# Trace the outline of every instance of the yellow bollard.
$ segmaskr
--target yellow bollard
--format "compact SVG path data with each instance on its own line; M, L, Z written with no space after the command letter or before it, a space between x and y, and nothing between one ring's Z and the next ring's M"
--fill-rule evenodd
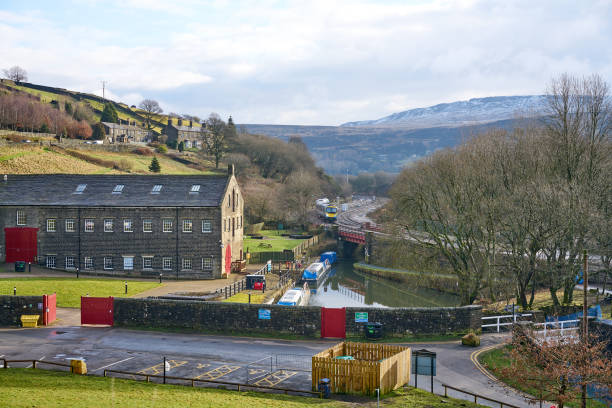
M87 374L87 370L85 361L81 360L73 359L70 364L72 368L73 373L78 374L84 375Z

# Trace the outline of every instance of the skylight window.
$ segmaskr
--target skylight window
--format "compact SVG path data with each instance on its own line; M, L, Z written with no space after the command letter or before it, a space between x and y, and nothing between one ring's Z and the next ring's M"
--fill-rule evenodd
M124 186L124 185L119 184L115 186L112 192L112 194L121 194L123 190Z
M163 186L161 185L154 185L152 189L151 194L159 194Z
M85 190L87 186L87 184L79 184L76 188L74 192L74 194L82 194Z
M190 193L199 193L200 189L200 185L192 185L191 188Z

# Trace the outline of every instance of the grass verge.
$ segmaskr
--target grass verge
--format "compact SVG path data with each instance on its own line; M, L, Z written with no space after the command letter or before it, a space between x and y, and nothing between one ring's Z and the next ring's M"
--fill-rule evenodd
M287 231L271 230L263 230L258 233L266 239L255 239L245 236L243 243L243 247L250 252L254 253L257 252L274 252L286 250L291 250L298 246L303 240L299 239L294 239L282 236L281 233L288 233Z
M17 287L17 295L30 296L57 293L57 307L80 307L80 297L87 295L94 297L130 297L150 289L161 286L159 283L151 281L128 281L128 293L125 295L125 287L124 280L116 279L107 279L45 278L8 278L4 279L0 279L0 294L9 295L13 295L13 288Z
M208 388L194 388L182 386L157 384L110 378L73 375L69 373L27 369L0 370L0 381L3 385L3 390L0 394L0 405L19 408L32 407L70 407L74 408L113 407L131 408L186 407L198 408L203 407L233 408L238 407L261 408L302 407L347 408L356 406L355 402L347 402L336 400L323 400L314 398L255 392L239 392ZM433 395L421 390L406 387L388 395L382 401L386 408L454 408L462 407L473 408L481 406L469 402ZM357 406L376 407L376 400L360 398Z
M241 292L228 298L223 300L223 302L238 303L249 303L249 297L247 292ZM262 304L265 299L265 294L258 293L256 294L251 294L251 304Z

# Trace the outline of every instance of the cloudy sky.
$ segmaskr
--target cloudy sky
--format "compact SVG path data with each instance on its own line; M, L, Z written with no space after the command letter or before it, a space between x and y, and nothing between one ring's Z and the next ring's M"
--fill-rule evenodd
M0 69L19 64L28 71L30 82L101 94L101 80L108 81L107 93L117 100L136 105L144 98L158 99L165 111L206 116L211 112L233 116L237 123L336 125L347 121L372 119L406 109L484 96L532 94L542 93L551 77L560 73L588 74L595 72L612 82L612 1L511 0L455 1L310 0L306 1L142 0L70 0L38 1L0 0Z

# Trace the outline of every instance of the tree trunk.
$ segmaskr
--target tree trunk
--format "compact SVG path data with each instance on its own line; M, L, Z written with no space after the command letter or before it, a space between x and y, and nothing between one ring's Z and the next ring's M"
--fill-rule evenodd
M557 289L555 288L549 287L550 294L553 301L553 305L555 308L559 306L561 305L557 296Z

